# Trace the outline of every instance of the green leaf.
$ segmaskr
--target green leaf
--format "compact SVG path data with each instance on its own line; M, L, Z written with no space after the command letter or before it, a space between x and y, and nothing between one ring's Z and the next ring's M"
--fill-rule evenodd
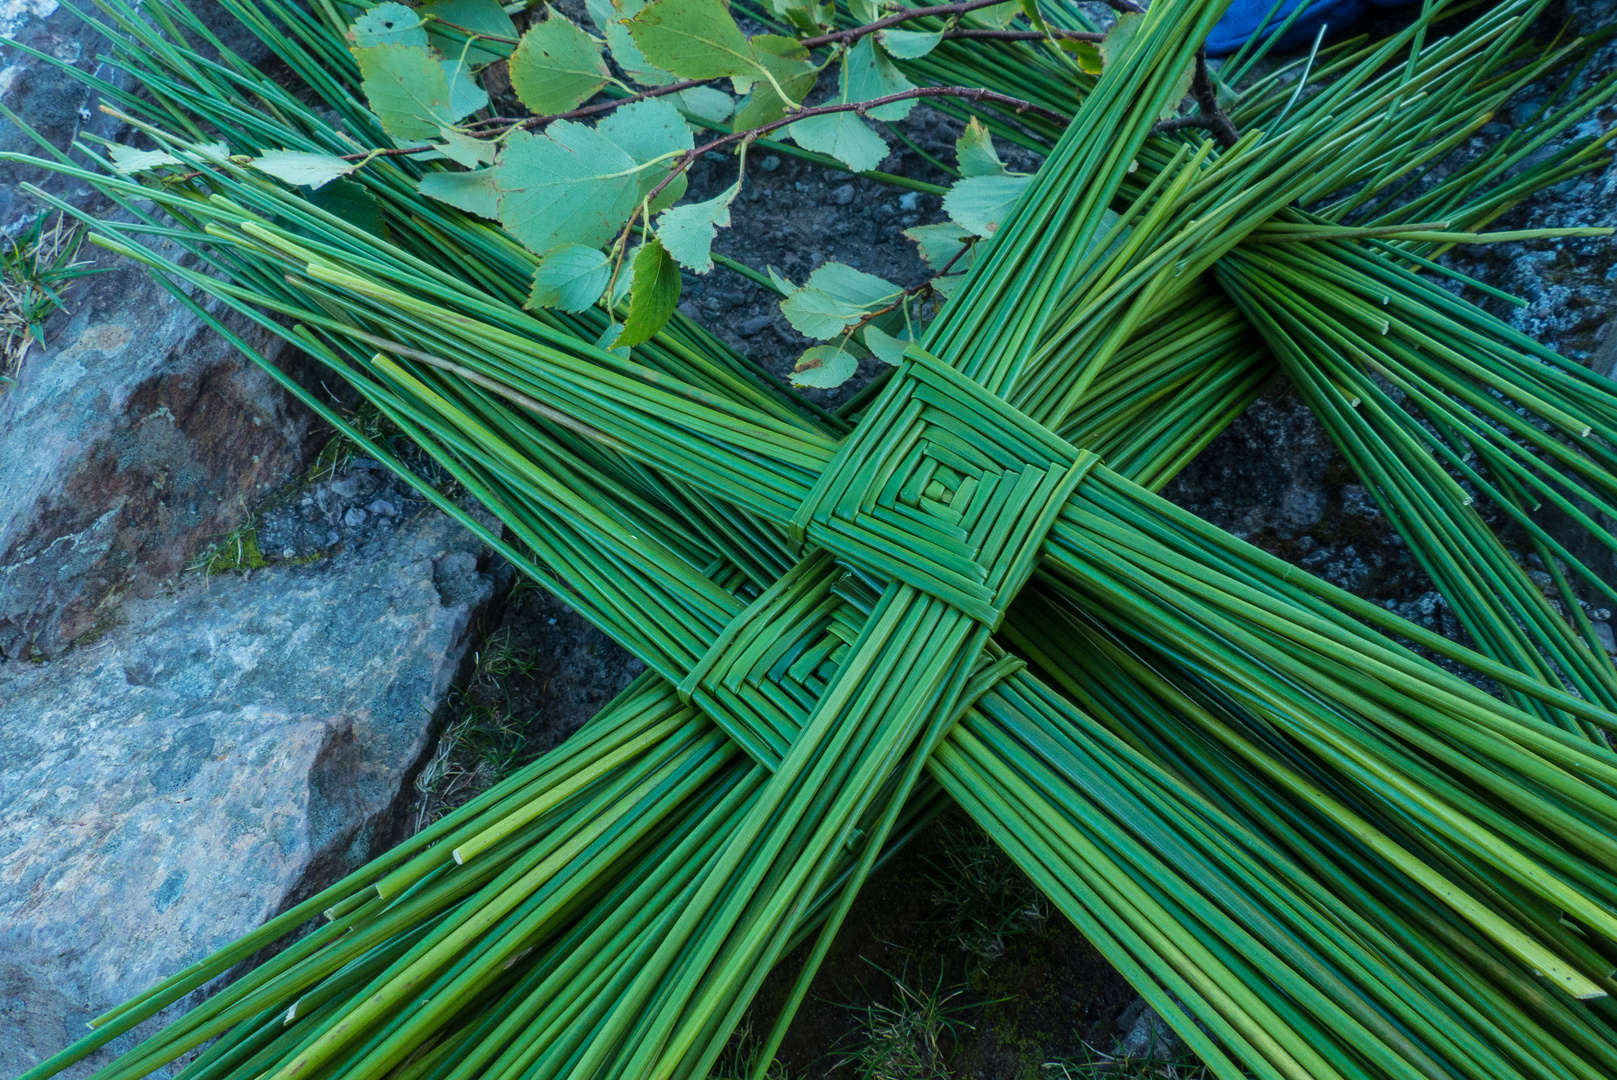
M990 133L977 117L972 117L956 143L956 150L958 166L963 177L1006 175L1007 171L993 146Z
M184 164L180 159L164 150L138 150L132 147L121 145L109 145L106 149L115 171L123 175L130 175L162 166Z
M945 300L952 298L959 286L965 279L966 275L962 273L954 273L932 279L931 284L935 291L941 295Z
M964 244L965 239L976 235L952 222L944 222L905 229L903 235L917 243L921 257L936 272L947 266L956 270L966 270L970 265L975 252L969 252L956 258Z
M536 270L530 296L525 306L529 308L554 308L575 313L588 309L600 299L611 278L611 262L600 250L575 244L565 244L554 249L545 255Z
M730 206L743 187L740 176L735 183L715 198L702 202L673 207L663 212L657 223L657 234L665 249L682 265L700 274L712 270L711 246L718 228L730 226Z
M310 191L305 197L308 202L352 225L384 240L390 239L385 217L377 198L365 186L348 179L340 178L316 190Z
M423 27L416 11L400 3L383 3L363 13L349 29L348 38L355 50L385 45L424 47L428 46L428 33Z
M737 114L734 125L735 130L749 130L779 119L791 108L798 106L813 87L818 77L818 70L810 60L807 51L795 40L774 35L761 35L750 40L756 64L750 97Z
M498 217L512 235L535 252L546 252L564 242L599 248L617 234L637 206L668 173L675 157L694 146L689 129L674 106L655 98L618 109L593 128L566 120L552 123L541 136L522 131L510 137L491 179L499 192ZM652 212L678 199L685 188L683 173L660 193Z
M490 219L498 219L500 191L495 182L496 170L490 168L469 172L442 171L427 174L417 183L420 193L447 203L471 214Z
M785 129L791 138L805 149L827 154L836 158L852 172L861 173L874 169L888 154L889 148L885 141L868 127L856 114L850 111L813 116L792 124Z
M1119 15L1116 21L1107 31L1099 47L1103 68L1108 68L1120 61L1131 45L1144 17L1142 13L1126 12Z
M774 285L776 291L784 297L796 291L798 286L782 275L772 264L767 264L766 273Z
M626 346L616 348L615 344L624 327L615 321L610 321L594 343L599 347L606 349L623 358L628 359L631 350ZM614 302L613 307L617 307Z
M363 90L371 108L388 134L397 139L425 139L436 135L440 126L452 122L449 81L443 65L423 46L390 44L354 50L363 79Z
M1087 74L1097 76L1101 74L1104 66L1100 46L1090 41L1063 38L1058 41L1059 47L1074 57L1080 70Z
M634 257L629 310L621 333L613 344L619 347L631 347L649 340L666 324L673 314L680 296L681 280L678 265L655 237L639 249Z
M900 288L880 277L859 271L845 264L832 262L817 268L802 287L796 289L780 303L781 310L793 327L806 336L824 340L835 336L875 311L896 301L902 292Z
M648 63L686 79L707 79L733 75L756 76L758 65L749 42L721 0L656 0L641 9L628 24L630 34Z
M652 65L647 61L622 20L632 18L644 7L643 0L586 0L586 8L591 20L605 39L612 57L631 80L646 86L661 86L676 81L675 76Z
M923 31L901 30L895 28L878 31L876 35L884 49L893 57L902 60L911 60L923 57L932 51L942 39L942 31Z
M272 150L252 159L250 163L253 168L291 184L318 189L328 183L355 170L359 163L347 161L334 155L286 150Z
M224 142L211 142L209 143L195 143L189 144L188 149L204 159L222 163L231 156L228 143Z
M1159 115L1159 119L1168 119L1175 114L1182 100L1190 93L1194 80L1194 64L1187 62L1181 71L1174 88L1170 93Z
M489 101L488 95L475 80L465 63L458 59L441 61L449 93L448 113L451 121L457 121L488 105Z
M789 23L799 30L811 34L830 24L831 13L827 6L819 0L769 0L769 8L773 14Z
M944 197L944 209L955 223L972 234L984 237L991 237L1003 222L1032 178L1026 175L969 176L955 183Z
M595 131L620 147L637 162L643 163L691 150L695 146L692 133L677 109L661 97L633 103L616 110L599 121ZM647 191L661 178L660 174L645 184Z
M649 166L638 174L639 197L644 198L666 176L676 160L674 156L692 150L694 142L690 129L675 106L663 97L634 103L614 111L597 124L596 131L626 152L635 163ZM682 173L662 191L651 207L653 213L677 202L686 189L688 178Z
M821 345L810 348L798 359L789 377L794 386L824 389L836 388L845 382L857 371L858 361L849 351L837 346Z
M872 35L859 40L846 56L842 76L842 99L849 102L864 102L914 89L915 85L898 68L889 57L877 49ZM872 119L891 122L905 119L917 104L915 99L891 103L868 110L867 115Z
M510 59L510 76L513 89L521 101L538 116L569 111L598 92L610 79L610 73L594 40L569 20L550 9L548 17L527 31Z
M511 55L512 46L504 42L480 39L468 44L449 34L435 31L432 16L474 32L499 38L515 38L517 33L514 23L496 0L428 0L419 9L432 44L445 56L456 58L463 56L469 64L480 65Z
M885 363L896 366L902 361L906 349L912 342L906 337L894 337L872 324L864 327L861 333L865 344L872 354Z
M633 262L642 245L637 245L629 251L627 260L611 287L611 292L606 305L610 311L616 312L629 293L631 287Z
M857 25L866 25L881 18L878 0L849 0L849 10Z
M1020 4L1011 0L1011 2L978 9L964 14L960 19L964 25L995 29L1007 28L1022 12Z
M494 161L498 148L495 143L474 138L452 127L440 127L439 136L442 141L434 145L443 156L467 168L489 164Z
M564 242L599 248L616 235L641 200L640 171L626 151L594 129L571 121L556 121L541 136L524 131L511 136L494 169L494 182L500 192L498 217L509 233L534 252L545 252Z
M729 119L735 110L736 102L731 96L713 87L701 86L665 96L663 100L667 100L683 113L717 124Z

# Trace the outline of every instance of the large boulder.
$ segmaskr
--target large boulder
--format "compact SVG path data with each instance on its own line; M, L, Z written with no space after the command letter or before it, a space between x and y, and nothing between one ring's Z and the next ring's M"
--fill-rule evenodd
M0 657L51 656L105 621L124 595L147 596L166 585L211 538L240 526L249 506L299 471L318 442L313 416L139 269L87 246L83 256L110 270L67 286L65 307L45 325L45 342L28 350L13 386L0 384ZM86 131L117 138L117 124L95 110L96 97L69 74L0 40L0 99L53 144L64 149ZM70 11L50 0L0 4L0 35L67 62L90 65L97 47L94 36ZM15 234L39 209L18 185L31 180L92 213L109 210L87 186L67 178L0 164L0 230ZM281 339L244 319L229 320L250 344L281 362L287 359ZM32 139L15 125L0 120L0 151L38 151Z
M50 322L46 345L30 350L15 386L0 390L0 657L51 656L107 619L123 596L147 596L173 581L189 560L215 537L242 524L251 506L300 470L319 439L315 420L258 367L175 302L156 282L138 270L122 267L90 279L71 293L73 310Z
M46 662L0 662L0 1030L0 1075L15 1075L83 1035L85 1021L234 939L396 840L414 800L407 780L427 749L437 714L467 653L476 621L497 590L483 546L446 516L390 495L402 523L373 519L369 535L352 535L323 559L189 582L173 594L124 603L120 623L95 642Z

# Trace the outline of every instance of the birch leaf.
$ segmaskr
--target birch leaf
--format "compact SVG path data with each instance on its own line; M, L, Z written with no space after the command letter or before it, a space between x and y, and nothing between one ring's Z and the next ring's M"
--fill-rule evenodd
M909 339L892 336L874 325L867 325L861 332L866 346L878 359L887 364L897 366L903 359L905 350L911 343Z
M274 150L265 153L251 160L252 167L287 183L318 189L331 181L354 171L358 166L358 162L350 162L334 155L286 150Z
M109 145L106 150L116 172L123 175L130 175L167 165L183 165L180 159L164 150L139 150L125 145Z
M700 274L709 272L713 266L711 247L718 228L729 227L731 221L730 206L742 188L739 177L737 182L713 199L671 208L663 212L657 223L657 234L665 249L682 265Z
M648 63L684 79L708 79L732 75L756 76L758 66L751 45L722 0L654 0L639 11L628 24L629 33Z
M795 289L780 304L781 310L793 327L806 336L823 340L834 337L878 309L896 301L903 290L878 276L859 271L845 264L832 262L815 269L803 286Z
M474 138L454 128L445 126L439 128L440 143L434 144L445 157L467 168L489 164L494 161L498 148L494 143Z
M622 331L613 344L618 347L631 347L649 340L665 325L672 316L679 300L681 279L678 266L659 240L654 238L639 249L634 257L629 309Z
M601 297L611 278L611 263L600 250L575 244L564 244L547 253L536 270L530 296L525 306L529 308L554 308L573 313L582 312L595 304Z
M942 40L942 31L922 31L888 29L877 32L876 36L887 52L896 59L909 60L922 58L932 51Z
M861 173L874 169L888 154L889 148L886 142L866 125L855 113L849 111L812 116L789 125L785 130L797 144L805 149L827 154L839 160L852 172Z
M514 23L496 0L428 0L418 9L421 16L434 16L446 22L492 38L515 38L517 34ZM454 36L434 30L434 19L428 18L423 22L431 43L446 57L463 58L471 65L482 65L510 55L513 47L505 42L479 38L468 43L461 41L458 32Z
M610 79L610 73L594 40L569 20L550 9L548 18L529 29L510 58L510 75L513 89L522 102L537 115L549 115L573 109L599 91Z
M399 45L425 48L429 43L428 36L416 11L400 3L383 3L361 14L348 31L348 39L356 50L385 45Z
M865 36L845 56L842 84L843 101L863 102L914 89L915 85L898 68L889 57L876 48L873 36ZM884 105L868 110L867 115L872 119L891 122L905 119L918 102L914 98Z
M520 132L512 136L493 171L493 182L499 190L499 219L509 232L532 251L545 252L564 242L599 248L616 235L641 199L637 164L624 149L587 126L569 121L556 121L542 134Z
M858 363L856 358L845 349L831 345L812 346L799 357L790 376L790 380L795 386L825 389L835 388L845 382L857 371Z
M387 132L396 139L425 139L436 135L441 124L453 121L448 77L442 64L423 46L387 44L355 50L363 81L363 89L369 104Z
M934 271L940 271L946 266L956 270L964 270L970 267L973 254L969 252L956 258L966 239L975 235L952 221L914 227L904 230L903 235L915 242L918 246L921 257Z
M1026 175L991 175L964 178L954 184L944 198L944 209L955 223L971 234L984 237L991 237L999 228L1032 178Z
M956 142L957 161L962 177L1007 175L1007 171L992 143L989 130L974 116Z
M488 105L489 99L487 93L476 81L465 63L458 59L440 61L449 91L448 118L453 123Z
M429 173L417 183L421 194L437 199L474 215L491 219L498 218L500 192L495 183L496 169L487 168L471 172L458 172L446 171Z

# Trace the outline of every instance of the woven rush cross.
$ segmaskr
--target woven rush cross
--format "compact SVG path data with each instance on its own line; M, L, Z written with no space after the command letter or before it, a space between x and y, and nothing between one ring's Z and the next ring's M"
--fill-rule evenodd
M1580 1004L1615 987L1600 949L1617 938L1608 869L1617 762L1604 745L1545 725L1381 637L1376 627L1418 643L1577 723L1612 730L1607 711L1341 594L1170 506L1006 402L1038 397L1053 428L1072 387L1090 385L1133 329L1173 306L1177 289L1290 204L1341 144L1324 105L1283 139L1173 153L1104 244L1101 212L1125 197L1152 131L1221 5L1159 0L1106 74L963 291L846 436L801 415L675 336L625 357L534 317L225 163L195 162L205 198L114 179L107 188L205 222L230 284L142 249L112 224L102 240L246 311L258 304L299 321L293 337L352 383L510 528L487 540L606 629L653 668L564 746L349 878L99 1021L93 1049L319 913L327 920L119 1061L105 1080L128 1080L196 1051L187 1079L694 1080L707 1075L770 971L797 945L814 942L757 1060L760 1075L872 867L946 795L972 815L1223 1078L1580 1077L1617 1063L1604 1021ZM1002 254L1018 241L1038 244L1029 270ZM1517 1051L1522 1030L1550 1056ZM423 495L479 525L425 484Z

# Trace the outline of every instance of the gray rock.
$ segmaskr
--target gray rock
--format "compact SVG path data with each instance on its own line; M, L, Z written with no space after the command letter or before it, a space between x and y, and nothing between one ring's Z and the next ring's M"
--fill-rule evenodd
M1170 499L1234 534L1248 539L1267 529L1291 536L1319 524L1332 498L1327 472L1339 459L1332 441L1307 406L1295 396L1282 393L1260 399L1225 430L1163 490Z
M45 344L29 350L14 387L0 387L0 657L51 656L107 618L124 595L151 596L214 536L240 526L247 507L300 469L312 447L312 418L269 379L137 268L88 246L80 255L114 269L68 286L65 309L45 323ZM9 45L12 40L87 69L94 65L94 36L68 7L51 0L14 0L0 5L0 99L58 148L87 133L126 139L117 122L95 110L96 94L68 74ZM15 231L39 210L19 185L33 181L83 209L102 214L110 207L85 185L61 176L0 164L0 231ZM243 30L215 4L198 10L230 44L245 48ZM278 356L279 340L245 320L227 320L255 347ZM20 128L0 123L0 150L37 152L39 148ZM263 52L253 41L249 60Z
M473 625L496 591L478 541L443 515L431 511L320 562L189 582L172 595L127 602L121 624L96 641L49 661L0 663L0 1028L0 1075L14 1075L83 1034L83 1021L215 950L394 842L409 802L400 789L429 746L434 718L469 648Z
M106 618L123 596L148 596L175 578L187 560L215 537L242 524L247 508L301 469L319 440L313 418L256 366L170 298L160 286L138 270L122 267L82 283L68 294L73 310L49 322L45 346L31 349L15 386L0 391L0 657L52 656ZM248 336L269 350L280 344L262 330Z
M1181 1060L1188 1052L1188 1046L1160 1015L1142 996L1130 1004L1118 1018L1117 1025L1122 1034L1119 1040L1116 1055L1121 1058L1137 1061L1170 1062Z

